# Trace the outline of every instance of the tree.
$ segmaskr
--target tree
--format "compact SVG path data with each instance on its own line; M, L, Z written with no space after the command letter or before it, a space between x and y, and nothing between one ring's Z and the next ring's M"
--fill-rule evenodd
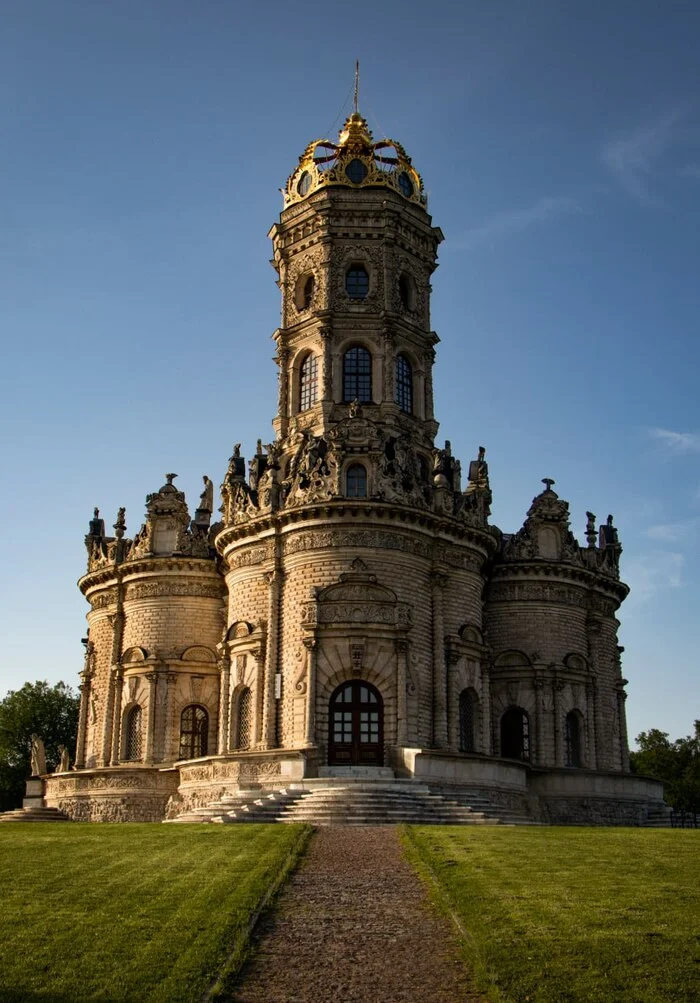
M26 682L21 689L9 692L0 703L0 810L7 810L21 805L26 780L30 774L31 734L35 733L43 739L46 747L47 770L53 770L59 761L58 745L63 744L73 753L76 746L79 698L63 681L51 686L46 680L33 683Z
M700 812L700 720L695 720L694 725L696 734L670 742L668 734L656 729L640 733L636 739L639 749L630 754L631 765L634 772L651 776L663 781L665 786L665 799L674 809L681 811Z

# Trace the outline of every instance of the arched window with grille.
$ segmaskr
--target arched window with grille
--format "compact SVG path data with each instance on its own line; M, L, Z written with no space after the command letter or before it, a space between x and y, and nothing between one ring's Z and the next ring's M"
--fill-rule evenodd
M343 400L347 403L358 400L362 403L372 402L372 358L370 353L365 347L355 346L346 351L343 358Z
M346 494L348 498L367 498L367 477L366 468L361 464L354 464L348 468L346 475Z
M578 768L582 768L582 738L581 715L576 711L572 711L567 714L565 721L565 740L566 762L567 767Z
M479 700L476 692L472 687L462 690L459 699L459 748L461 752L477 752L477 734L479 715Z
M244 687L238 695L236 713L236 747L241 750L251 749L253 734L252 697L251 691L248 687Z
M198 705L189 705L182 712L181 717L179 759L191 759L206 756L208 752L208 738L209 716L206 710Z
M500 727L501 747L501 755L504 757L529 761L531 757L529 721L527 713L521 707L511 707L506 710L501 719Z
M127 761L140 761L143 755L142 748L142 711L140 706L136 705L129 710L126 717L125 726L125 752L124 759Z
M300 369L300 399L299 403L300 411L304 411L309 409L316 403L318 395L318 357L309 353L303 360Z
M405 355L400 355L396 358L395 367L395 401L405 413L411 414L413 410L413 376L411 363Z

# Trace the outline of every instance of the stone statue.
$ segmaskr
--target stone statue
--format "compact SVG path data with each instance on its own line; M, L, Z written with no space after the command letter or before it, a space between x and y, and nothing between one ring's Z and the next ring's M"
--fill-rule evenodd
M70 758L66 745L59 745L58 750L60 759L55 771L57 773L69 772L70 768Z
M213 492L214 490L213 483L207 475L203 475L204 489L201 494L198 509L209 513L213 512Z
M33 733L31 737L31 776L40 776L46 774L46 759L44 743L40 737Z

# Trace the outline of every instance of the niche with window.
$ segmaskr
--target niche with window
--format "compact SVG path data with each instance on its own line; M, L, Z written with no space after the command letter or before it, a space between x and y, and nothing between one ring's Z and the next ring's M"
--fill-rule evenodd
M316 403L318 396L318 357L310 354L306 356L302 362L299 373L299 408L301 412L309 409Z
M396 358L395 367L395 401L404 413L411 414L413 410L413 377L411 363L405 355L400 355Z
M238 694L235 709L235 734L234 739L235 747L240 750L246 750L251 748L253 739L253 709L251 688L243 687Z
M206 756L208 752L208 738L209 716L206 710L200 705L189 705L182 710L181 718L179 752L178 759L191 759Z
M345 280L345 288L349 297L354 300L363 300L368 296L369 290L369 275L365 267L359 264L352 264L346 273Z
M525 761L529 761L531 757L529 719L527 714L521 707L510 707L502 716L500 725L501 749L501 756Z
M578 711L572 711L567 714L565 721L565 741L566 767L579 768L583 767L582 752L582 720Z
M366 468L361 464L353 464L347 469L346 476L346 496L349 498L367 498L367 475Z
M312 305L315 291L315 279L313 274L304 274L298 279L294 293L294 300L297 311L309 310Z
M459 698L459 746L460 752L472 753L477 751L477 737L479 702L478 696L474 688L470 687L461 691Z
M343 357L343 400L347 403L357 400L364 404L372 401L372 356L366 348L359 346L354 346L346 351Z
M400 302L405 311L415 312L417 299L415 281L407 274L403 273L399 276L398 285Z

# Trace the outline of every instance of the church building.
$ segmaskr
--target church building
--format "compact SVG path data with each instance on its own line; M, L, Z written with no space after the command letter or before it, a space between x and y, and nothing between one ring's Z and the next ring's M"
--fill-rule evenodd
M484 448L476 446L464 469L446 441L438 444L433 392L437 337L430 325L431 280L443 234L428 214L423 182L400 142L375 139L356 110L334 141L311 142L285 185L283 211L269 233L282 301L282 325L274 334L279 389L273 439L247 460L235 444L220 489L220 509L209 477L193 514L172 473L146 500L146 521L131 539L122 508L110 537L96 509L86 539L89 566L78 584L89 605L75 766L44 779L45 801L77 820L170 820L237 791L287 789L326 777L394 778L440 790L478 792L492 804L540 821L641 824L661 798L660 784L630 775L617 613L629 590L619 577L620 543L611 516L600 524L587 512L583 546L571 532L568 507L546 477L517 532L503 532L489 521L492 497Z

